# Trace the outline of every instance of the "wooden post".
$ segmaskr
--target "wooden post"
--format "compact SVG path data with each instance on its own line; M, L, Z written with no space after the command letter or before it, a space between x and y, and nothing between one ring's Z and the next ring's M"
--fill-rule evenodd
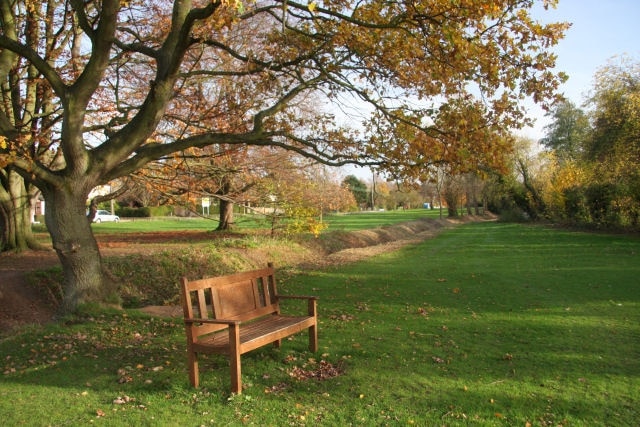
M314 326L309 327L309 345L310 351L314 353L318 351L318 341L317 328L317 324L312 325ZM317 315L317 300L314 298L308 300L308 312L309 316L313 316L315 318Z
M240 394L242 393L241 371L240 333L238 324L229 325L229 336L230 352L229 356L230 360L231 382L231 388L233 393Z

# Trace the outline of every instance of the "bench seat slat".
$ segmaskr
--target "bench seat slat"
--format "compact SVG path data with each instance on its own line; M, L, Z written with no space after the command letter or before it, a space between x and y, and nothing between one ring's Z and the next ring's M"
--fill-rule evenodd
M242 354L265 345L272 343L295 333L302 331L316 323L314 317L304 316L295 317L287 316L269 316L258 320L240 325L240 353ZM229 341L229 333L225 330L212 335L206 336L194 343L194 350L204 353L224 354L226 355L230 354Z

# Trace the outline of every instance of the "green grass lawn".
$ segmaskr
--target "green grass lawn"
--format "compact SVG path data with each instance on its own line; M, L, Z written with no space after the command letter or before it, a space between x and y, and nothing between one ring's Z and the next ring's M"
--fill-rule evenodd
M217 218L214 216L209 218L189 218L167 217L141 218L123 218L121 222L117 223L106 222L92 225L95 234L108 233L117 233L167 231L195 231L214 230L218 225ZM439 210L413 209L407 210L364 212L325 215L322 220L328 224L328 231L338 230L343 231L351 231L379 227L424 218L439 218ZM259 229L269 229L271 224L264 216L235 214L236 231ZM45 231L44 226L40 226L40 230Z
M535 226L477 222L450 229L431 241L356 263L323 270L281 273L281 292L319 295L320 352L308 353L305 333L283 343L282 349L263 348L243 356L244 395L229 396L229 371L224 358L212 357L201 364L202 389L194 390L188 384L182 323L178 320L150 318L133 311L93 312L58 325L30 329L0 342L0 411L5 425L281 425L566 426L633 426L640 418L640 242L639 238L561 231ZM318 370L322 360L343 370L342 375L322 381L297 379L296 372Z
M327 231L339 230L344 231L352 231L392 225L397 223L427 218L439 218L439 210L417 209L412 210L378 211L361 212L339 215L331 215L325 216L324 220L328 223L329 227ZM446 210L443 214L445 218L447 214Z

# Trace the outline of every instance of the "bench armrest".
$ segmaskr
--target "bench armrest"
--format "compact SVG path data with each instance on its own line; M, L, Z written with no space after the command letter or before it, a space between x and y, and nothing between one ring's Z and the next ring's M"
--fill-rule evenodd
M211 319L191 318L186 318L185 317L184 322L188 324L195 323L204 323L217 324L234 325L238 325L242 322L238 320Z
M276 299L288 299L307 300L307 308L309 316L317 317L317 302L318 298L315 296L310 296L288 295L275 295Z

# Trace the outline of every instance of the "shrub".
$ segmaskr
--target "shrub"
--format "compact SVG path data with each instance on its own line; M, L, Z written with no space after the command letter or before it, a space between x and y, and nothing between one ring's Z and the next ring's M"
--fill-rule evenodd
M566 218L573 223L578 224L587 224L590 220L588 202L583 187L572 187L564 190L563 195L564 196L565 212Z
M161 206L153 207L147 207L150 211L150 216L155 217L172 216L173 214L173 206L165 205Z
M127 207L123 207L116 210L116 214L121 217L135 217L140 218L145 217L151 217L151 210L149 207L133 208Z

